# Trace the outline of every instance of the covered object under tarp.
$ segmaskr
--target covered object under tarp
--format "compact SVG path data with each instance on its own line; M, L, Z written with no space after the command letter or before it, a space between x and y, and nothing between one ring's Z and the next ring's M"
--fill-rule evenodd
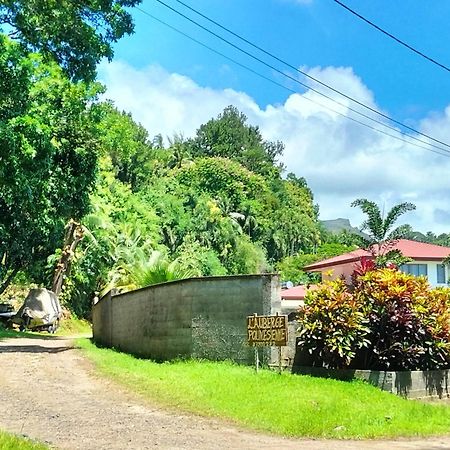
M20 326L22 328L47 330L50 332L55 332L59 325L59 321L62 314L62 310L58 298L55 293L44 288L38 288L34 289L31 289L24 301L24 303L18 311L12 321Z

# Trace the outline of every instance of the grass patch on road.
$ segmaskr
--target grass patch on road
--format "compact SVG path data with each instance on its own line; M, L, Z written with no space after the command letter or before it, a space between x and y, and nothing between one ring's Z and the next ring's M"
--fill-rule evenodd
M50 448L44 445L27 439L21 438L11 434L0 431L0 449L5 450L47 450Z
M256 374L254 369L225 362L183 361L160 364L108 349L99 348L86 339L81 339L76 342L87 357L93 361L99 372L150 400L166 406L203 415L232 420L236 423L254 429L287 436L302 437L349 438L353 439L407 436L423 436L435 434L448 434L450 429L450 407L405 400L377 389L361 381L346 382L302 376L294 376L287 373L280 374L265 369Z

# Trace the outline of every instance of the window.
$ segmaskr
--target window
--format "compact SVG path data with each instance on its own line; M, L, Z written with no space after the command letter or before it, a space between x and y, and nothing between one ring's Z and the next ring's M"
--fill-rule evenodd
M427 265L425 264L405 264L401 266L400 265L400 270L406 273L416 276L427 276Z
M445 266L442 264L438 264L437 267L437 283L444 284L446 283L445 270Z

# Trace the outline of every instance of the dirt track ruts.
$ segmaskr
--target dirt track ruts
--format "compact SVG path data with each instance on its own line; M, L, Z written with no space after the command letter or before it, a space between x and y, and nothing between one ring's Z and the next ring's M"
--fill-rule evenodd
M91 366L72 345L70 339L35 339L21 338L0 341L0 429L38 439L60 449L173 449L338 449L450 449L450 436L420 440L342 441L299 439L287 439L251 432L222 421L199 417L190 414L168 411L144 401L96 375Z

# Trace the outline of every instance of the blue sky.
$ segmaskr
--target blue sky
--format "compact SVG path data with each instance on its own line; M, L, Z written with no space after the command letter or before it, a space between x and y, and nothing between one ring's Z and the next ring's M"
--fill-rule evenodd
M306 177L320 206L321 218L349 217L356 226L364 218L348 204L357 197L366 197L389 207L400 201L413 201L419 208L404 219L421 231L450 232L450 205L447 205L450 158L437 155L372 132L304 99L324 101L276 72L259 64L181 18L154 0L143 0L141 8L279 83L299 92L294 94L263 80L167 28L137 10L133 11L136 25L135 34L116 44L114 63L102 65L99 73L108 88L108 95L121 108L128 110L153 134L171 135L178 131L190 137L201 123L216 115L228 104L233 103L249 117L249 122L259 125L266 139L281 139L287 144L284 160L289 170ZM450 73L408 51L358 19L331 0L185 0L188 4L291 64L383 112L449 143L450 109ZM438 61L450 66L449 35L450 2L409 0L392 2L344 0L347 5ZM262 57L282 71L309 83L300 74L258 53ZM212 28L210 24L199 18L174 0L163 1ZM326 101L328 106L339 110L345 115L352 116L351 112ZM232 41L252 52L256 51L227 35Z

